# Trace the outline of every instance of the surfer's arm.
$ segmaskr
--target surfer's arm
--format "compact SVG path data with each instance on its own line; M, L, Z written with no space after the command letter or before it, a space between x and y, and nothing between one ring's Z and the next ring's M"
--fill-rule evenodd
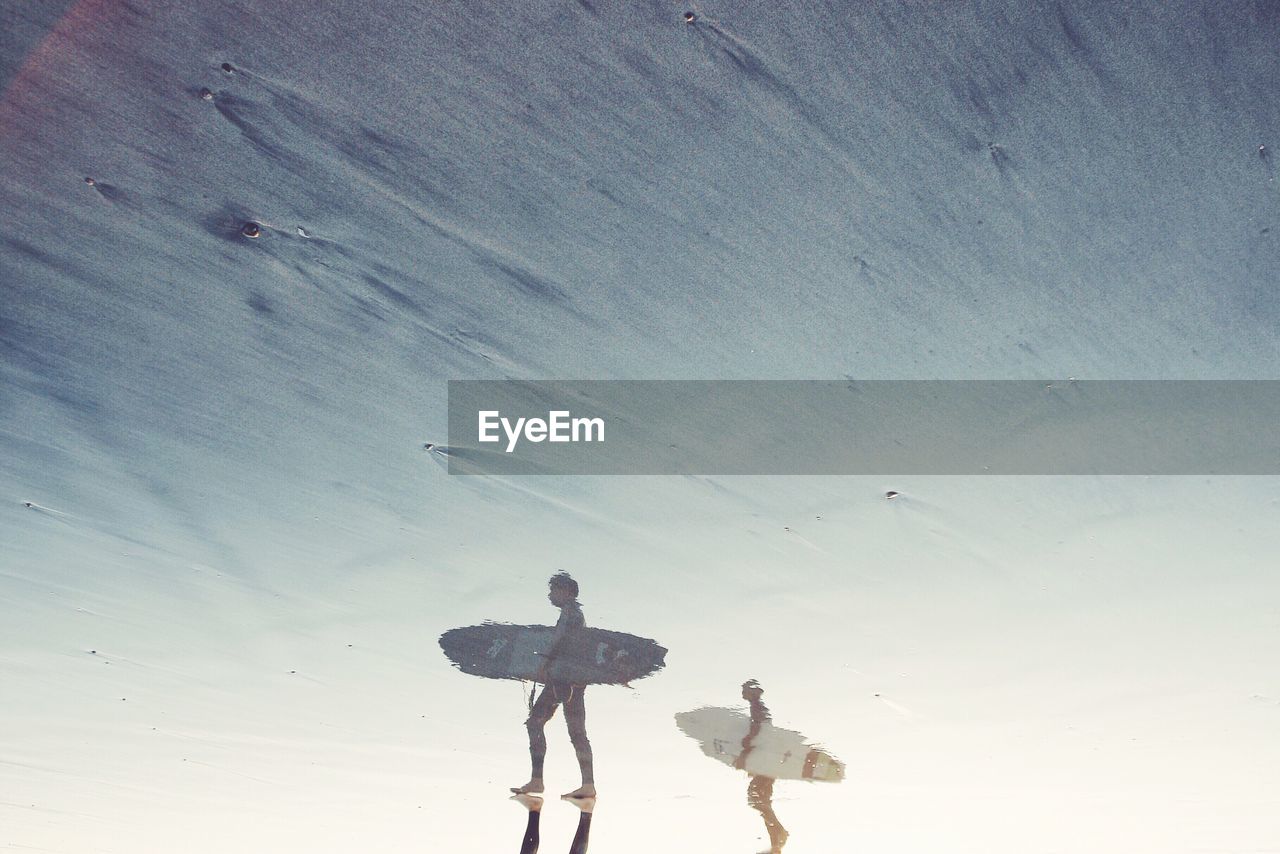
M764 714L753 708L750 721L748 732L741 741L742 750L735 765L741 768L747 754L751 751L754 746L754 741L761 731L765 718Z
M548 663L559 655L563 650L568 631L567 627L562 623L558 623L553 633L551 641L546 652L543 657L544 663Z
M569 629L565 619L559 620L554 628L551 641L546 651L543 655L543 667L547 666L557 657L563 652Z
M747 756L754 747L754 739L759 735L763 722L760 718L753 714L747 735L741 741L742 750L739 754L734 763L735 768L744 769Z
M551 641L545 653L542 654L538 674L538 681L545 682L548 669L552 663L563 651L566 644L566 639L571 627L569 621L563 613L554 628Z
M562 636L557 628L557 634L553 635L553 639L546 652L542 654L538 670L536 682L546 682L548 670L554 660L559 654L562 647Z
M565 608L562 613L560 618L555 625L551 641L546 652L543 656L542 668L544 669L563 652L567 644L570 633L574 630L583 627L583 622L580 612L575 613Z

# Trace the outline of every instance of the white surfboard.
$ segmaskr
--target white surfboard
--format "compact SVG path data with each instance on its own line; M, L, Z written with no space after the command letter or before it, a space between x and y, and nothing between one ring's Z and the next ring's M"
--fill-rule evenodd
M844 778L845 765L826 751L811 744L798 732L777 727L764 721L747 754L744 770L751 775L782 779L839 782ZM750 733L751 717L739 710L721 707L705 707L675 715L677 726L687 735L697 741L704 754L733 767L743 750L742 740Z

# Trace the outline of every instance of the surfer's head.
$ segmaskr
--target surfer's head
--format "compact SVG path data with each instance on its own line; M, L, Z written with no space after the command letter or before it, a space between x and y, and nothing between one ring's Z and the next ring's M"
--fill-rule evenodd
M560 607L576 599L579 592L578 584L567 572L559 571L549 579L549 598L553 605Z
M748 701L759 700L762 695L763 691L759 683L754 679L750 679L742 684L742 695L743 699Z

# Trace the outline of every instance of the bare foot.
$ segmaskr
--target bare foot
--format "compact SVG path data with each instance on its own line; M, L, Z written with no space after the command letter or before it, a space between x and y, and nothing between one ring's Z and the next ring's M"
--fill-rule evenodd
M561 798L578 807L583 813L592 814L596 801L596 797L586 797L570 798L567 794Z
M545 788L542 778L532 778L529 782L519 787L513 787L509 790L516 794L538 794L544 792Z
M593 798L597 796L596 787L592 784L584 784L572 792L562 795L562 799L568 799L573 800Z
M536 795L525 793L520 793L512 795L511 799L523 805L527 809L532 812L540 811L544 801L544 799Z

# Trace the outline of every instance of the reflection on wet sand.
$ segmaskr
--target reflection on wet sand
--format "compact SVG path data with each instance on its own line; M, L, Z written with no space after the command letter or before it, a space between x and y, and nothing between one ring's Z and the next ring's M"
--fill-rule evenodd
M439 642L447 657L464 672L489 678L531 680L535 683L525 724L529 741L531 775L528 782L510 789L519 796L544 793L543 771L547 747L545 726L561 705L581 773L581 786L563 796L581 802L596 798L592 750L586 729L585 689L588 684L627 684L661 669L667 650L648 638L587 627L580 601L578 582L562 570L548 580L548 599L561 613L554 627L489 623L445 631Z
M520 854L534 854L539 850L541 812L545 799L536 795L525 793L517 793L511 797L528 809L528 818L520 849ZM564 799L578 807L580 811L579 823L569 850L569 854L587 854L590 830L595 802L595 798L589 797L570 798L567 794Z
M768 707L763 703L761 686L753 679L742 684L742 697L749 705L748 715L731 708L705 707L675 715L677 724L684 733L697 741L705 754L748 773L747 804L761 815L769 838L771 854L781 852L790 835L777 817L772 804L774 784L777 779L840 782L844 776L844 764L828 753L811 745L798 732L774 727Z
M562 612L553 630L550 646L543 655L535 680L545 686L532 704L526 721L532 769L530 781L511 790L519 794L544 792L543 770L546 751L545 724L553 717L557 707L563 704L567 729L577 757L581 774L581 787L565 796L573 798L593 798L596 794L591 746L586 733L585 684L574 684L562 678L548 681L550 668L572 648L581 646L579 639L585 626L585 619L578 598L579 586L567 573L559 572L549 580L549 601Z
M775 777L754 773L750 778L747 790L747 803L761 813L770 841L770 851L780 851L790 835L778 819L773 809L772 799ZM771 722L771 715L762 700L763 690L755 680L749 680L741 686L743 699L748 701L750 710L750 722L748 734L741 740L742 750L734 761L734 767L740 770L746 770L748 757L757 750L761 731L765 723Z

